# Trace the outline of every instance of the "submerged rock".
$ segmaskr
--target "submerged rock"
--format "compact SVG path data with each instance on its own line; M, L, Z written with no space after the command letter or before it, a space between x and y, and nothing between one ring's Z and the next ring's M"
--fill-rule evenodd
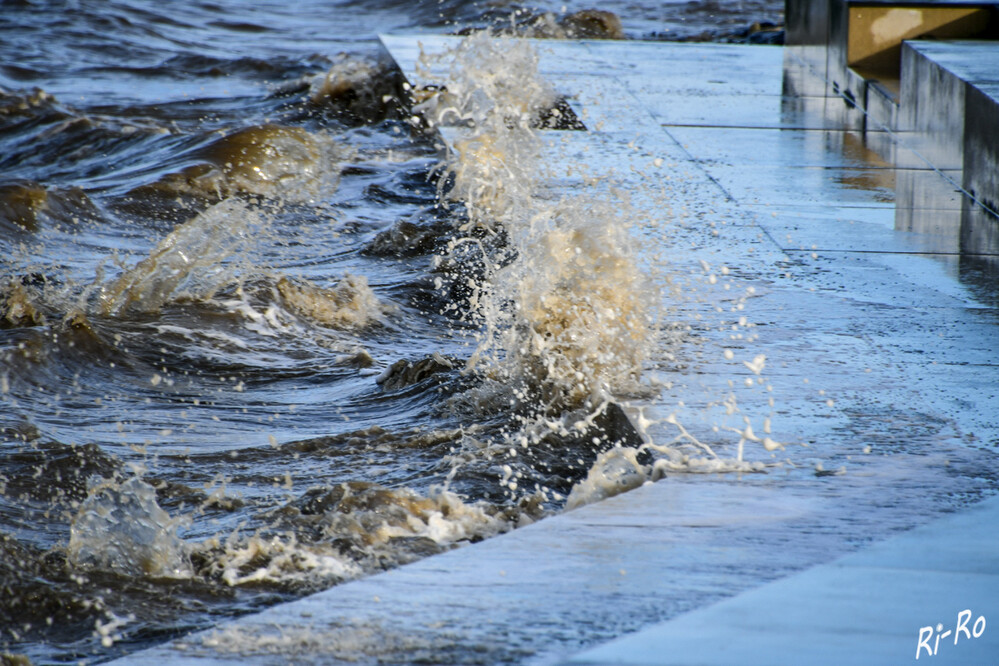
M381 385L384 390L393 390L416 384L437 373L450 371L460 366L461 362L457 359L434 353L433 355L417 361L401 360L397 361L375 380Z
M517 463L522 474L521 484L537 483L563 495L568 494L575 485L590 474L596 463L615 451L627 451L626 455L639 468L652 464L652 455L640 447L645 443L643 437L620 405L614 402L609 402L593 412L580 411L563 415L558 422L546 421L544 431L528 439L527 444L517 448ZM561 427L551 427L559 422Z
M347 124L374 124L387 119L403 118L409 97L401 71L391 62L340 54L326 73L315 77L309 82L308 99L310 113L315 112Z
M525 11L528 15L526 19L519 21L513 29L501 29L500 33L511 33L517 36L540 39L605 39L620 40L626 38L620 18L613 12L595 9L585 9L558 17L554 13L532 14ZM464 29L457 34L471 34L475 29Z
M765 21L757 21L739 28L720 30L716 29L676 38L667 34L657 33L652 35L653 38L690 42L703 42L749 44L780 45L784 44L785 32L782 24Z
M445 237L450 229L448 225L441 221L436 221L426 224L421 224L407 220L402 220L388 229L377 234L364 250L365 254L376 256L386 256L407 257L428 254L434 250L441 239Z
M569 450L584 454L592 461L596 455L616 447L624 447L639 448L644 442L643 438L621 406L615 402L610 402L597 412L579 419L565 432L548 434L542 441L542 445L553 450Z
M624 39L625 36L620 18L612 12L593 9L586 9L567 15L559 23L565 31L567 38L576 39Z

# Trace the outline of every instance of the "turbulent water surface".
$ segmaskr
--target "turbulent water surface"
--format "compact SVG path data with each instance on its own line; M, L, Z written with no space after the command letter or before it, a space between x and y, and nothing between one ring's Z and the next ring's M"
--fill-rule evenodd
M44 663L104 659L286 599L506 531L608 492L599 479L628 488L671 467L671 451L641 449L643 418L623 404L656 394L642 372L671 338L659 288L634 262L621 206L569 201L535 211L536 126L564 121L557 94L530 74L530 52L495 53L471 39L444 96L411 89L379 50L376 33L402 29L467 33L488 25L527 35L772 41L783 2L608 3L586 14L587 6L460 1L193 2L3 1L0 17L0 621L0 648ZM448 156L431 125L451 112L472 129ZM490 89L473 75L498 60L519 77ZM506 172L489 155L514 156L524 172Z

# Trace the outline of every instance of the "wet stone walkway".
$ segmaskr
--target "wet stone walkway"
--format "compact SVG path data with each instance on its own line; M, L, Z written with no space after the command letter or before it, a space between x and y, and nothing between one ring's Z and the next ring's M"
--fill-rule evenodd
M990 258L957 255L949 230L920 234L896 230L898 181L921 182L932 196L919 210L960 211L961 198L942 174L886 131L857 134L849 106L821 97L783 97L783 77L802 75L777 47L621 42L538 42L542 73L565 95L588 130L550 132L552 173L566 173L547 184L554 198L592 186L578 171L598 172L628 192L647 261L670 275L670 317L692 329L675 358L661 367L664 387L655 409L709 435L724 395L737 393L739 410L761 434L769 417L774 438L790 446L772 454L749 441L746 457L773 465L761 474L669 474L665 479L491 539L322 592L134 656L122 662L205 663L731 663L730 640L743 663L812 662L817 641L833 642L824 663L904 663L915 658L922 628L940 622L951 628L965 609L989 623L999 621L994 534L996 503L974 506L997 490L999 290ZM457 44L457 37L383 37L384 45L415 86L423 83L415 65L421 49L437 53ZM931 661L996 653L995 631L989 624L978 637L941 647ZM766 387L756 381L758 356L766 356ZM650 433L669 440L669 424L659 423ZM732 443L720 455L736 455Z
M624 664L664 665L671 664L843 664L850 663L897 664L919 659L935 664L990 664L999 652L999 631L989 626L999 595L999 499L993 498L966 510L842 558L622 638L566 660L567 665Z

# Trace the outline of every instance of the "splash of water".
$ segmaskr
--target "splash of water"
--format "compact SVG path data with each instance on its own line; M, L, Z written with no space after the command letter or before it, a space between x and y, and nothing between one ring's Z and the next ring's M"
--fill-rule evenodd
M292 280L283 276L277 283L276 288L286 305L295 312L300 313L314 321L326 326L337 328L361 328L381 318L386 306L381 303L369 286L365 277L346 274L334 287L325 289L305 280Z
M456 135L447 168L452 180L450 187L444 194L447 200L463 202L472 224L491 229L499 227L516 227L530 212L535 183L539 182L539 171L542 142L532 128L543 111L551 107L557 97L550 85L538 73L538 56L525 42L493 39L483 31L463 40L453 53L445 54L451 61L450 71L438 94L432 95L415 107L435 127L464 127L468 130ZM418 70L425 76L432 76L428 70L434 59L424 55Z
M221 289L235 285L238 298L225 300L223 305L247 318L250 323L263 323L280 330L288 328L282 321L291 320L295 314L326 327L342 329L358 329L380 320L390 307L379 300L363 276L346 274L331 288L323 288L306 279L281 276L274 280L268 305L262 313L250 303L248 295L240 285L249 281L269 280L270 271L251 261L251 257L261 239L268 233L268 218L262 211L231 197L208 208L164 237L148 255L111 282L99 287L99 305L101 314L108 316L156 312L169 302L183 299L201 301L210 299ZM21 309L10 309L10 316L25 316Z
M566 501L566 509L571 510L580 506L601 500L639 487L651 478L646 468L638 461L638 450L630 447L616 447L599 455L597 460L589 470L586 477L574 486Z
M196 298L206 297L222 286L231 282L235 274L234 266L226 266L225 261L246 248L252 242L253 230L263 228L264 222L260 215L245 204L234 199L226 199L181 225L169 234L147 256L111 283L100 288L100 305L102 313L109 316L116 316L129 312L155 312L185 288Z
M569 200L547 208L532 217L517 245L518 259L493 275L496 295L512 296L515 304L512 312L490 303L488 344L495 359L499 350L505 350L505 374L529 378L529 384L540 388L541 398L556 408L576 407L588 400L594 406L637 385L653 339L654 321L651 305L657 296L636 267L626 223L614 208L601 202Z
M181 522L174 519L157 504L155 489L138 477L132 477L123 482L103 481L93 486L72 522L70 539L67 551L67 560L74 567L99 569L127 575L186 579L193 574L186 543L176 534Z
M7 326L14 326L18 327L43 325L47 322L44 314L38 307L35 300L37 295L20 281L12 279L0 289L0 327Z
M447 166L453 182L447 198L464 202L472 224L505 234L506 244L498 253L488 253L476 311L484 325L469 367L522 390L521 401L541 399L544 414L578 407L588 400L591 408L638 381L653 338L655 291L636 267L625 204L580 197L552 203L537 186L546 180L542 163L544 143L536 128L539 116L557 100L553 89L538 73L538 56L527 42L492 38L482 32L463 41L455 50L449 76L439 93L422 105L435 126L464 126L464 130L451 131L454 148Z
M491 536L511 529L516 523L516 518L495 512L487 503L467 503L455 494L437 486L424 496L409 489L391 489L369 483L351 482L329 487L315 487L280 512L281 517L275 526L288 528L280 533L243 535L235 532L225 539L213 538L193 547L202 565L198 573L233 586L252 584L330 584L348 580L392 564L401 564L431 552L438 552L471 539Z
M452 58L447 78L422 93L427 96L419 107L432 126L439 129L452 146L446 167L450 177L446 198L464 203L470 221L458 230L469 234L450 243L439 263L459 261L469 244L480 249L484 270L471 299L476 320L481 324L468 368L484 379L472 399L491 402L494 408L513 409L518 428L497 445L476 445L493 456L506 454L511 461L500 482L507 489L524 491L525 469L513 461L521 450L563 442L595 448L596 461L569 495L568 506L573 507L610 496L673 472L763 472L765 464L745 460L744 445L753 442L769 453L783 446L769 437L756 437L748 423L744 428L716 427L713 432L738 434L736 457L728 459L685 429L675 415L625 424L612 420L595 427L595 419L611 404L659 393L643 374L655 350L672 339L661 324L663 296L655 280L641 268L630 204L609 182L584 194L556 199L543 189L552 176L545 168L547 146L537 121L558 96L538 73L538 58L527 41L496 38L480 32L440 58ZM424 56L417 73L429 79L438 60ZM745 366L758 376L765 359L760 356ZM655 444L650 425L664 441Z
M363 571L354 562L321 546L300 543L292 532L287 537L275 536L267 538L255 535L245 539L231 538L227 541L225 548L215 554L210 561L209 571L230 586L264 583L299 581L335 583L357 577Z
M93 569L131 576L214 579L233 587L259 584L316 586L334 584L476 539L494 535L531 520L527 514L505 513L485 502L467 503L454 493L435 486L425 496L409 489L391 489L368 483L344 483L333 487L312 489L274 514L276 531L258 531L245 536L238 529L225 537L216 536L198 543L186 542L177 533L185 518L173 518L157 504L155 489L137 476L122 482L107 479L94 483L72 522L66 561L75 569ZM227 497L212 495L206 502L225 505Z

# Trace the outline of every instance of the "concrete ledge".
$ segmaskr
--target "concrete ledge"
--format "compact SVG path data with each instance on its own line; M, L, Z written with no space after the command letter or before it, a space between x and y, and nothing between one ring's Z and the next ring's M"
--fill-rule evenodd
M999 651L999 631L989 624L999 617L999 533L994 529L999 520L999 499L991 499L961 513L937 521L854 554L609 643L568 660L565 664L755 664L796 663L800 664L905 663L918 657L936 664L992 664Z
M995 67L993 80L969 83L965 105L965 128L963 140L963 187L969 194L994 213L999 213L999 48L990 54Z
M999 107L999 43L983 41L933 42L906 42L903 52L903 95L900 111L899 129L907 133L907 142L937 168L957 170L956 182L974 201L962 207L960 222L960 250L971 254L995 254L999 248L999 219L994 214L999 208Z
M966 84L964 79L947 67L947 55L953 55L953 48L946 44L914 41L905 44L902 53L902 90L900 105L898 129L918 136L920 150L928 160L941 168L954 169L963 167L964 108Z
M993 17L993 3L983 2L928 2L918 3L896 2L848 2L847 66L858 70L870 72L872 77L898 83L901 50L904 40L923 38L943 39L966 38L987 34Z

